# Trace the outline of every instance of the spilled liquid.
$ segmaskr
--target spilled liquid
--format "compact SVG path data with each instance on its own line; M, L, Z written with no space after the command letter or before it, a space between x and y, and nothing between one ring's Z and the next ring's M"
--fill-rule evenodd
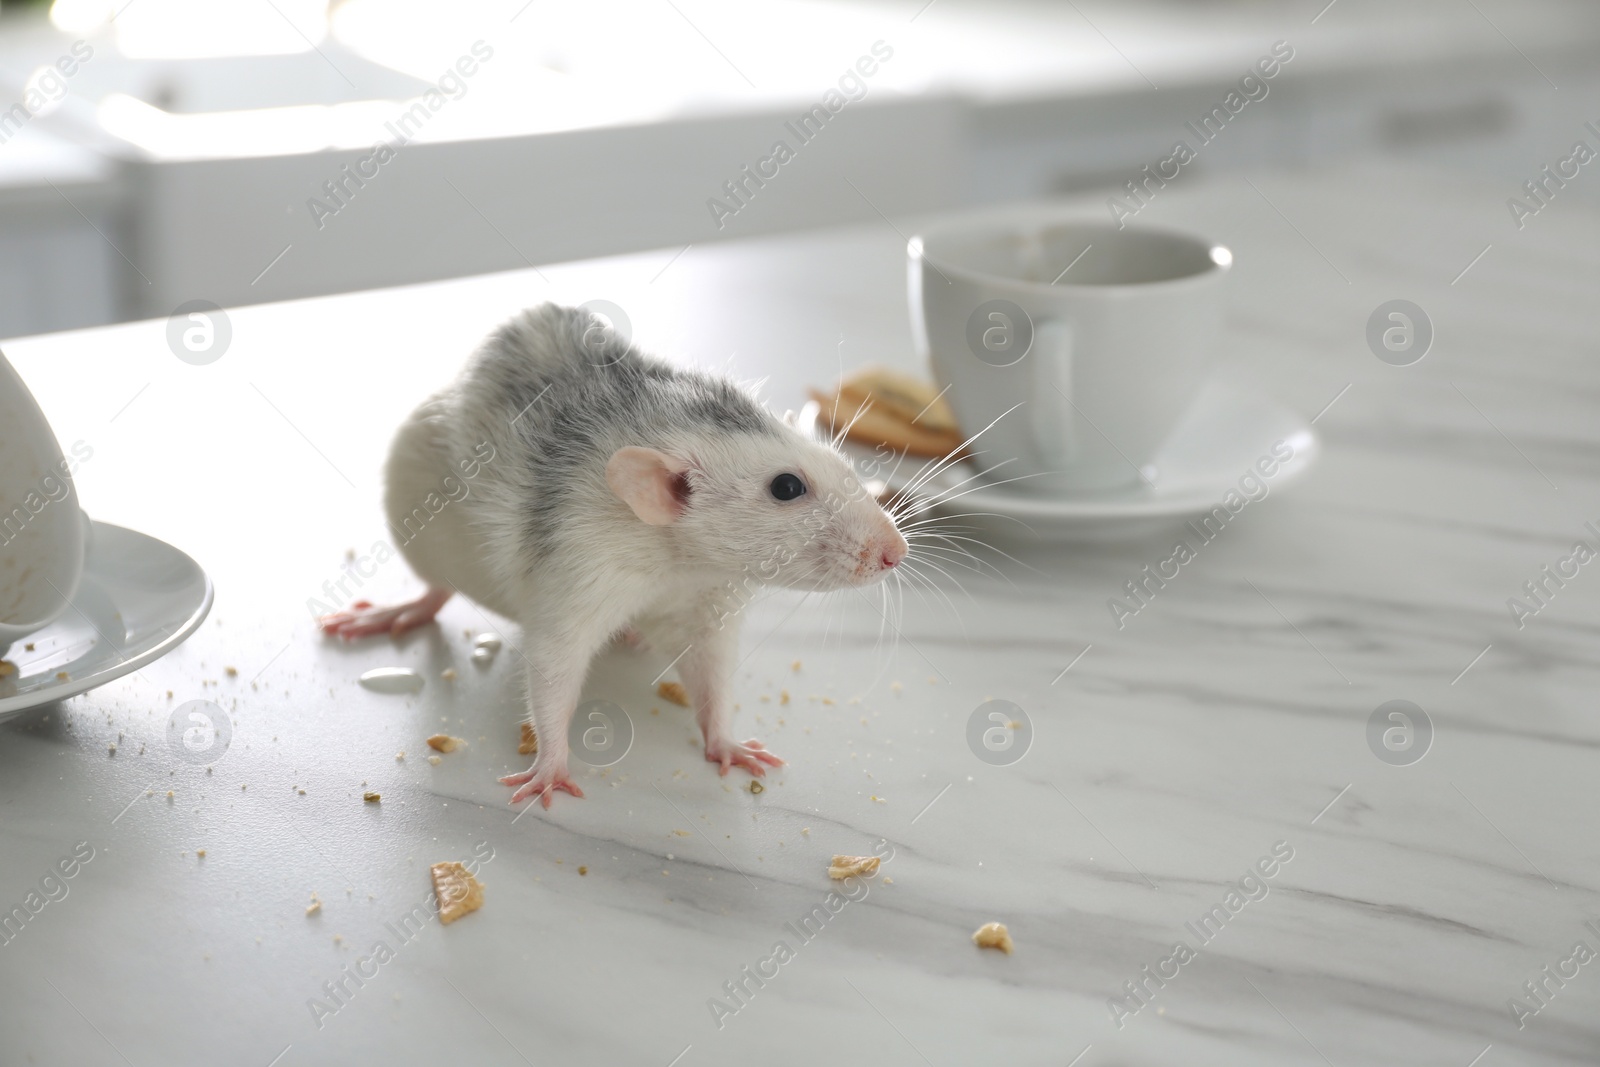
M358 680L360 685L371 691L390 694L407 694L420 692L424 686L424 678L417 672L408 668L377 668L363 673Z
M497 633L487 632L478 635L474 641L475 648L471 656L472 661L480 666L486 666L493 661L498 651L502 646L502 640Z

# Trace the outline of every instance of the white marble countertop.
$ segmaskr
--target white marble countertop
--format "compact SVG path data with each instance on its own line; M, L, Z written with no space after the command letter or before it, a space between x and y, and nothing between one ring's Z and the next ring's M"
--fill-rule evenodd
M607 298L626 308L644 345L757 378L780 407L846 365L877 359L912 366L901 251L912 220L234 311L231 349L207 368L175 360L156 321L7 343L63 441L93 443L77 485L91 515L163 537L196 556L217 581L217 606L197 635L170 657L94 692L0 725L0 905L15 906L81 841L94 857L0 951L0 1063L297 1064L388 1062L726 1064L1578 1064L1600 1059L1600 966L1562 962L1600 944L1599 733L1594 717L1600 579L1582 570L1519 630L1506 603L1600 519L1595 214L1591 200L1558 199L1518 233L1503 207L1512 190L1418 172L1275 174L1163 191L1148 219L1198 228L1234 248L1228 369L1317 419L1326 452L1307 483L1258 504L1120 632L1105 604L1171 537L1071 549L1019 548L1002 581L968 573L946 602L912 597L897 637L861 599L770 596L749 609L737 686L740 723L791 760L756 796L703 763L690 715L650 696L667 656L614 652L597 663L589 691L630 708L638 738L621 764L580 779L589 795L517 818L495 776L515 769L516 657L473 668L466 634L501 625L458 599L412 640L338 646L319 639L306 605L379 535L378 472L390 430L492 324L532 301ZM399 920L429 896L428 864L478 854L488 897L480 913L397 938ZM1368 314L1397 296L1418 302L1438 329L1428 358L1403 369L1376 360L1363 341ZM967 749L967 716L990 696L1020 704L1037 731L1026 759L997 768ZM233 744L209 766L175 760L164 743L168 714L187 698L217 701L232 719ZM1419 703L1437 731L1428 756L1407 767L1382 763L1367 746L1368 717L1391 698ZM880 876L806 942L787 929L828 898L827 857L868 851L882 838L894 849ZM1274 849L1291 855L1208 943L1188 930ZM708 1004L783 939L796 951L719 1029ZM1184 941L1195 953L1120 1023L1107 1004ZM362 670L414 665L430 677L420 697L380 696L355 685ZM375 601L419 588L398 561L363 581ZM1010 925L1015 954L976 950L968 935L990 919ZM1520 1029L1507 1002L1538 978L1550 992ZM422 738L443 729L471 744L430 766Z

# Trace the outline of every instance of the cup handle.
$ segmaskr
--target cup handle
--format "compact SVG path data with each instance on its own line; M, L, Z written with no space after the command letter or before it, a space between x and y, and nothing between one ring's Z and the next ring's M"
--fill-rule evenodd
M1057 418L1036 417L1030 420L1031 436L1042 460L1049 465L1065 464L1071 460L1074 447L1077 413L1073 385L1072 362L1073 352L1071 327L1060 319L1047 319L1036 323L1031 351L1033 394L1037 402L1053 405L1063 397L1067 402L1067 409Z

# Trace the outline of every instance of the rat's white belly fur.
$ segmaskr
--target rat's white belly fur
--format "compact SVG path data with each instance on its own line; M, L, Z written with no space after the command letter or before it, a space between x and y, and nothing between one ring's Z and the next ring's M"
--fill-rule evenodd
M508 585L494 578L487 544L472 525L474 484L462 476L450 454L451 444L442 416L445 403L441 396L424 403L400 428L391 447L385 474L385 514L398 548L419 576L434 587L453 589L503 616L520 617ZM464 485L468 495L462 500L451 500L442 488L450 484ZM449 501L437 514L430 514L424 504L431 494ZM428 522L417 532L414 516L420 507Z

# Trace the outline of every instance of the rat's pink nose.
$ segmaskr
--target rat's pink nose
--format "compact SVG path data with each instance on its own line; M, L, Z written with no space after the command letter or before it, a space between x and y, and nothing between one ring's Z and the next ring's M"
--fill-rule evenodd
M908 545L904 537L897 531L892 531L891 538L881 550L880 559L880 565L882 569L888 569L893 567L903 560L908 551Z

